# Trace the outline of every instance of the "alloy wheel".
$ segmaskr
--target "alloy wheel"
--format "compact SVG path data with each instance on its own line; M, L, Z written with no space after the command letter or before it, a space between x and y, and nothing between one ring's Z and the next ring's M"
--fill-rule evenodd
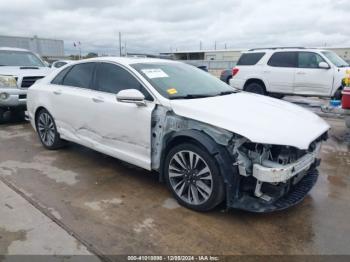
M38 124L37 126L40 137L43 143L47 146L51 146L54 144L55 140L56 132L53 120L51 116L48 113L44 112L42 113L41 113L38 120Z
M194 205L199 205L207 201L210 197L212 193L213 189L213 179L211 171L207 163L197 153L190 151L178 151L171 159L169 163L169 168L168 168L170 184L175 193L184 201L189 204Z

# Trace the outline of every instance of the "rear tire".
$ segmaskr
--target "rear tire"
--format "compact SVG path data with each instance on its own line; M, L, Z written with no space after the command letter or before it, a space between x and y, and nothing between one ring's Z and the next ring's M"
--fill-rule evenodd
M53 118L49 112L45 109L41 109L37 114L36 119L36 127L39 138L44 147L50 150L54 150L60 148L65 144L63 140L61 139L59 134L57 131L56 125Z
M176 146L169 151L165 160L164 171L164 176L167 184L174 196L180 204L190 209L198 211L210 211L223 201L225 196L224 183L215 159L204 149L194 144L189 143L185 143Z
M244 91L253 93L262 95L266 95L265 87L260 84L256 82L254 82L249 84L245 87Z

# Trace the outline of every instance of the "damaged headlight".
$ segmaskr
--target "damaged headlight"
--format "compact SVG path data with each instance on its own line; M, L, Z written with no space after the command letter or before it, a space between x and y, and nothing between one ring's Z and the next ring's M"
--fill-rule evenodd
M0 88L17 88L17 82L16 78L12 76L0 75Z

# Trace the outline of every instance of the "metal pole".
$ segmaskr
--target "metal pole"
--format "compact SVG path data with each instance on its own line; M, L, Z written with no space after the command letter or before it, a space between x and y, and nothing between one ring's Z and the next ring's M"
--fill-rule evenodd
M122 55L122 51L121 38L121 32L119 32L119 54L120 58Z

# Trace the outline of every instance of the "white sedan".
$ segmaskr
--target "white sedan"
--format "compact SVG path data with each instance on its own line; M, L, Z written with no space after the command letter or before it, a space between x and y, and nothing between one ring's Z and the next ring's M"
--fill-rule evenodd
M224 201L229 208L236 208L257 212L266 212L284 209L300 202L312 188L318 177L317 166L319 162L318 155L321 142L326 139L329 126L315 114L295 105L264 96L238 91L202 70L179 62L155 59L117 58L95 58L66 65L30 88L28 95L28 112L32 126L36 130L43 145L48 149L56 149L71 141L85 146L148 170L158 171L160 180L166 182L178 202L189 208L200 211L209 211Z

